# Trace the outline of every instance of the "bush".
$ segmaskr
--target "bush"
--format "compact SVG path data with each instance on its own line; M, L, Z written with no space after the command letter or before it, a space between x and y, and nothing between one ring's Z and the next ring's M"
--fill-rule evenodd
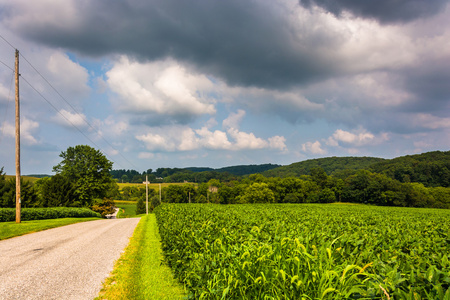
M143 214L147 213L146 212L146 204L144 198L141 197L137 202L136 211L136 215Z
M161 204L159 197L160 196L154 196L151 198L150 209L152 213L154 209Z
M78 208L60 207L55 208L21 208L21 221L36 220L50 219L63 218L69 218L92 217L101 217L101 215L87 208ZM0 222L6 222L15 221L15 208L0 208Z
M98 213L100 213L103 218L106 218L106 215L109 215L114 213L115 211L115 205L114 200L105 198L94 205L92 206L92 210Z

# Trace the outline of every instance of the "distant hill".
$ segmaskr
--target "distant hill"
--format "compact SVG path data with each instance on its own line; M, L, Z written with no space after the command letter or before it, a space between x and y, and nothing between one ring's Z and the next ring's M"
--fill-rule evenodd
M213 168L205 167L188 167L181 170L186 170L191 171L196 173L200 172L211 171L217 171Z
M281 167L281 165L273 164L262 164L260 165L241 165L225 167L216 169L212 168L204 167L190 167L182 169L194 172L203 172L207 171L222 172L227 172L234 175L241 176L254 174Z
M28 175L25 175L29 177L41 178L48 177L52 177L52 175L44 174L32 174Z
M242 165L226 167L221 168L216 170L216 171L221 172L227 172L236 175L240 176L253 174L258 173L260 173L280 167L281 167L281 165L273 164L262 164L260 165Z
M294 176L309 175L311 169L319 167L323 168L328 175L334 175L334 174L344 170L351 170L368 169L371 165L385 161L383 158L367 157L329 157L327 158L311 159L291 164L286 166L282 166L274 169L263 172L262 174L267 177L285 177Z
M434 151L421 154L404 156L376 163L371 166L371 171L384 174L401 182L418 182L422 183L426 186L430 186L434 187L439 186L446 187L450 187L450 151Z
M328 175L333 175L340 178L345 178L355 170L364 169L372 172L384 174L401 182L418 182L430 187L435 187L439 186L446 187L450 187L450 151L434 151L421 154L404 156L392 159L386 159L371 157L332 157L308 160L291 164L263 172L262 174L267 177L283 177L309 175L311 169L319 167L323 168Z

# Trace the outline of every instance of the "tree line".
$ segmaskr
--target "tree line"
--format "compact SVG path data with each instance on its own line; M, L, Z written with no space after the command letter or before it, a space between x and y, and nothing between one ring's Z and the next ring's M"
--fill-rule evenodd
M284 167L271 169L269 176L254 174L247 176L238 176L227 172L209 171L199 167L196 171L176 168L159 168L155 171L150 169L142 173L132 170L112 170L112 163L99 150L83 145L68 148L60 154L62 161L53 168L56 175L40 179L33 183L23 180L21 191L22 207L87 207L100 209L111 206L110 199L141 201L145 196L145 187L125 187L120 191L117 182L113 177L130 178L141 184L146 175L156 180L162 176L164 182L190 182L183 185L173 185L163 188L162 201L180 203L185 202L234 204L235 203L318 203L347 202L394 206L450 208L450 177L449 152L434 152L388 160L365 158L334 158L306 161L309 165L308 174L289 176L285 173L274 177L272 172L282 171ZM15 207L15 178L6 179L2 168L0 172L0 207ZM160 197L150 188L149 193L152 201ZM320 165L326 166L328 171L324 170ZM360 168L370 165L369 169ZM294 169L290 165L289 173ZM344 168L350 165L353 169Z
M267 177L296 177L309 174L311 169L316 168L322 168L327 174L344 179L348 177L351 173L357 170L367 170L373 173L380 173L404 183L413 182L417 182L429 187L450 187L450 151L434 151L421 154L403 156L392 159L386 159L370 157L333 157L314 159L304 161L266 171L261 174Z
M114 206L112 199L119 193L119 189L109 172L112 170L112 163L100 151L85 145L79 145L74 147L70 147L65 151L60 154L62 161L52 169L56 175L39 179L34 184L29 181L21 180L21 206L24 208L37 207L88 207L104 215L112 212L112 206ZM16 203L16 195L15 178L6 179L2 168L0 171L0 207L15 207Z
M279 167L281 165L271 164L262 164L260 165L243 165L226 167L217 169L202 167L174 168L157 168L154 172L151 168L141 173L135 170L128 170L124 169L114 170L110 172L113 178L122 183L139 183L144 182L147 175L150 182L163 183L176 183L188 181L188 182L203 183L207 182L212 179L217 179L225 181L235 180L242 176L259 173Z
M374 173L367 170L360 170L354 171L344 179L329 175L321 168L314 168L310 170L310 175L303 175L299 177L266 177L260 174L255 174L241 179L224 182L214 179L206 183L178 185L172 185L163 189L163 202L184 203L192 202L203 203L208 202L226 204L253 203L322 203L345 202L387 206L418 207L450 208L450 188L442 187L427 187L421 183L401 182L384 174Z

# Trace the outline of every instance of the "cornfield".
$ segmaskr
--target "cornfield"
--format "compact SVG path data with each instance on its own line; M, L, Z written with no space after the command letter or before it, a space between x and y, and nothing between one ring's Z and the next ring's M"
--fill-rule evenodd
M285 205L281 204L241 205L169 204L163 204L155 210L167 263L171 266L176 278L186 286L190 299L445 299L450 300L450 210L377 207L357 205Z

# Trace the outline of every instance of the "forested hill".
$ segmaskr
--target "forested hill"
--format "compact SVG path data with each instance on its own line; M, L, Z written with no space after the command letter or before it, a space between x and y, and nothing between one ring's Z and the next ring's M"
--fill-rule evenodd
M322 168L329 175L333 175L343 179L352 174L352 171L363 169L367 170L371 172L383 174L391 178L404 182L418 182L430 187L435 187L439 186L446 187L450 187L450 151L435 151L421 154L404 156L392 159L386 159L370 157L332 157L308 160L273 169L262 173L265 177L287 177L294 176L309 175L312 168Z
M450 151L440 152L442 151L436 151L415 155L409 155L379 162L370 166L371 172L381 173L398 180L401 182L418 182L422 183L426 186L433 187L439 186L446 187L450 187Z
M241 165L225 167L216 169L204 167L205 168L199 167L190 167L182 169L184 170L188 170L194 172L214 171L217 172L227 172L234 175L241 176L259 173L261 173L265 171L281 167L281 165L273 164L261 164L259 165Z
M333 175L339 171L348 170L354 170L365 169L369 170L371 165L385 161L385 159L372 157L330 157L326 158L312 159L283 166L263 172L262 174L267 177L289 177L294 176L309 175L312 168L321 168L329 175Z

